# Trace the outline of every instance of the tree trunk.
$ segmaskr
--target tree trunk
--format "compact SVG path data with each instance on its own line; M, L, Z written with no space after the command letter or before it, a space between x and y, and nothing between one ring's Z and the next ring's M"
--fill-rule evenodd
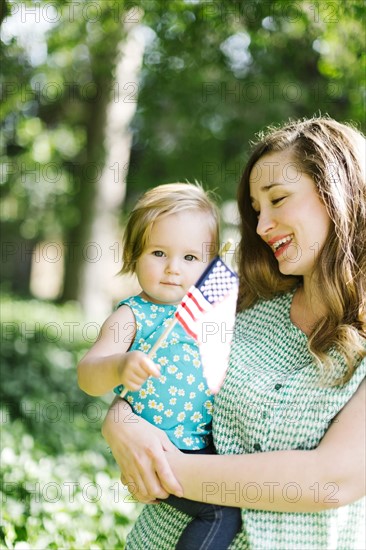
M138 79L143 57L144 43L141 26L137 24L125 25L125 35L117 47L117 61L112 93L106 105L103 98L100 107L105 116L95 114L98 119L90 129L91 143L89 159L93 159L93 153L102 149L101 144L104 143L105 159L104 166L93 185L84 184L85 190L80 189L86 202L82 206L83 237L81 241L83 245L78 255L78 281L77 294L87 320L101 322L112 310L114 278L121 267L120 261L121 255L119 216L124 199L132 136L129 127L136 110Z

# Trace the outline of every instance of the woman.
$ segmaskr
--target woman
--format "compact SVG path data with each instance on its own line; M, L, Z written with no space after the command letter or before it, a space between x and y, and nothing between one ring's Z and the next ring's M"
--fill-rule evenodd
M192 456L181 454L158 430L140 421L129 427L131 412L125 402L115 402L105 421L103 432L123 473L122 482L134 482L138 499L151 503L172 493L189 499L242 508L243 528L230 549L285 549L360 548L365 546L361 529L364 523L365 461L366 283L366 253L365 138L354 129L325 117L290 123L279 129L270 129L254 148L239 186L238 201L241 218L241 240L239 252L240 297L230 365L224 384L215 401L213 432L218 456ZM145 507L128 539L128 549L135 550L143 548L166 550L173 548L189 518L162 504Z

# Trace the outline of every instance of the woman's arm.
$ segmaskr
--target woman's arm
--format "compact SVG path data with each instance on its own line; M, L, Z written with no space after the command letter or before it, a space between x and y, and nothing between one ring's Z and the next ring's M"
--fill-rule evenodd
M77 368L79 386L82 390L91 395L96 396L103 395L117 386L122 384L132 391L138 390L149 375L158 377L160 373L158 368L149 357L140 351L127 352L134 339L136 329L134 315L129 307L122 306L117 310L104 322L97 340L90 349L80 361Z
M194 500L237 507L284 512L312 512L341 506L361 498L365 493L365 452L366 382L364 381L353 397L338 415L327 431L318 448L310 451L285 451L269 452L245 455L229 455L219 456L175 454L166 453L173 471L183 487L185 497ZM165 479L156 462L155 468L161 480Z
M140 417L135 415L127 402L117 397L110 408L103 423L102 432L122 473L121 477L122 483L127 484L131 493L140 501L148 503L156 502L156 499L165 499L171 492L181 497L183 492L172 471L166 457L166 451L169 451L171 456L181 453L170 441L165 432L155 427ZM156 473L156 466L160 475L164 480L164 485L162 485Z

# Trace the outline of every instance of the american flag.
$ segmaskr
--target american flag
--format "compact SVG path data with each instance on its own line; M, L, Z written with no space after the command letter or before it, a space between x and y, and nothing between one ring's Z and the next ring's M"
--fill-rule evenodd
M238 291L238 277L226 264L220 257L216 257L209 265L196 283L189 290L178 307L175 316L178 321L183 327L197 342L199 346L203 371L210 389L215 393L219 390L225 376L227 368L235 318L236 306Z

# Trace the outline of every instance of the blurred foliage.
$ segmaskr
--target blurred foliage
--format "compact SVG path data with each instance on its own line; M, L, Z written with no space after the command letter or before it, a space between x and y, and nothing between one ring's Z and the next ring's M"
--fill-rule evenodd
M75 365L96 334L96 326L83 324L80 313L73 303L61 307L33 300L28 302L6 297L2 307L2 376L1 393L2 443L1 466L2 517L0 527L0 548L102 548L123 548L126 530L136 515L138 509L120 483L118 469L100 434L101 423L111 397L99 399L89 397L78 389Z
M2 29L0 177L3 271L3 287L19 294L29 294L31 250L41 240L83 245L87 240L96 182L104 164L103 131L108 100L120 101L119 108L128 110L130 102L139 102L131 129L133 137L127 183L126 212L141 191L158 184L173 181L198 180L217 191L221 199L233 199L250 140L266 125L325 112L341 121L352 121L365 131L365 4L363 0L335 0L331 2L307 0L201 0L92 0L39 2L6 0L0 4ZM2 345L2 517L0 527L0 545L4 548L123 548L126 531L139 509L128 498L118 481L118 470L100 435L100 425L109 397L94 400L77 389L75 364L95 335L92 325L87 329L75 302L59 306L34 300L25 301L14 297L4 299ZM123 100L117 95L115 75L116 50L128 26L139 27L147 43L139 83L128 83ZM63 299L77 298L77 273L70 273Z
M133 139L128 179L126 210L145 188L171 181L199 180L209 187L217 189L223 199L234 199L249 142L265 125L324 112L339 120L352 120L364 130L365 68L364 32L365 6L363 0L320 2L305 0L200 1L196 0L139 0L134 3L114 0L70 2L56 0L43 11L41 2L37 25L31 0L20 3L9 1L5 4L22 33L10 33L6 18L3 23L2 110L3 117L1 149L2 185L4 240L18 239L30 244L42 238L81 243L87 240L87 221L95 191L94 186L103 165L103 126L108 98L120 101L120 109L127 109L129 103L138 101L138 109L132 125ZM129 83L124 99L117 99L114 73L117 42L123 38L124 25L140 26L147 42L139 85ZM19 275L19 263L14 259L14 270L5 272L10 288L14 288L12 281ZM76 298L76 285L68 282L65 298ZM143 8L142 17L134 6Z

